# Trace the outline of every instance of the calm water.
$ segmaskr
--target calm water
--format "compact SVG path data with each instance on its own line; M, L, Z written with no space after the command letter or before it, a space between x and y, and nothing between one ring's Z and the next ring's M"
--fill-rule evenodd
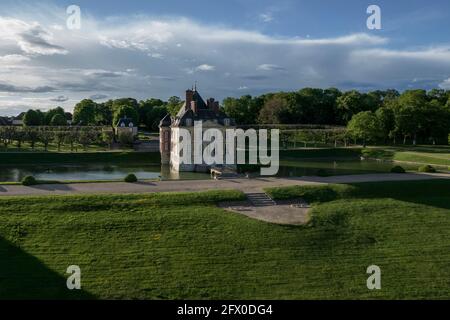
M180 173L178 174L160 166L123 166L109 165L105 166L97 165L66 165L62 166L26 166L14 167L10 166L4 167L0 167L0 181L7 182L14 182L21 181L25 176L30 175L34 176L38 180L76 181L99 180L122 180L128 173L133 173L140 179L156 179L160 177L163 179L207 179L211 177L207 174L197 173Z
M7 182L14 182L21 181L24 176L31 175L40 180L55 180L60 181L77 180L81 181L92 180L113 180L122 179L129 173L134 173L140 179L153 179L161 177L166 180L171 179L210 179L210 175L203 173L178 173L170 172L169 167L138 165L140 166L90 165L68 166L6 166L0 167L0 181ZM320 168L330 175L339 175L369 173L384 172L389 172L393 165L392 163L381 162L366 160L362 161L358 160L338 160L334 161L326 160L305 161L300 160L282 161L278 175L286 177L295 176L310 176L315 175ZM401 164L406 170L416 170L417 166Z

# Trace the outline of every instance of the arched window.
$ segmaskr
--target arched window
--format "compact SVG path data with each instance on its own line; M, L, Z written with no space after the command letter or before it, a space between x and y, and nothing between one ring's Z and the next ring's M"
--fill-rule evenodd
M192 126L192 119L191 118L187 118L186 121L186 126Z

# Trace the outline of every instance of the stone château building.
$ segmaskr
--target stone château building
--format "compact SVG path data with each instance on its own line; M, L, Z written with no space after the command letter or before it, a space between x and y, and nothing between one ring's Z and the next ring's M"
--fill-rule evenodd
M210 143L201 141L195 141L194 130L194 122L201 121L203 132L211 128L219 129L225 138L225 130L229 128L234 128L235 124L234 119L227 117L225 113L220 109L219 102L213 98L209 98L206 102L202 98L195 87L191 90L187 90L185 101L175 117L168 115L161 120L160 125L160 144L161 160L162 164L170 165L171 170L178 171L187 171L206 172L212 167L206 164L194 164L194 144L198 143L202 143L204 147ZM180 159L179 148L175 145L182 140L179 129L184 128L190 132L192 144L192 158L190 164L181 163ZM224 148L224 164L228 166L234 166L234 164L226 164L225 145Z

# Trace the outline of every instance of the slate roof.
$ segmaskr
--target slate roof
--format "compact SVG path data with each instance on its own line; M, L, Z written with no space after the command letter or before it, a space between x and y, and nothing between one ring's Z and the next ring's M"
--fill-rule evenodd
M195 90L193 93L193 101L195 101L197 105L197 112L195 112L191 109L186 109L186 101L183 105L175 117L171 119L171 123L168 122L167 116L161 121L160 126L186 126L186 119L192 119L194 121L208 120L215 121L221 125L225 125L225 119L229 119L229 124L227 125L234 126L235 124L235 120L227 116L224 112L220 110L217 112L209 108L199 93Z
M171 116L170 118L170 114L167 114L160 122L159 126L162 127L166 127L171 125L172 121Z
M125 127L129 127L130 123L133 123L133 127L134 126L136 125L134 124L131 118L130 118L124 117L126 118L120 118L118 121L116 126L119 127L123 127L123 123Z
M9 118L5 117L0 117L0 125L2 126L6 126L11 125Z

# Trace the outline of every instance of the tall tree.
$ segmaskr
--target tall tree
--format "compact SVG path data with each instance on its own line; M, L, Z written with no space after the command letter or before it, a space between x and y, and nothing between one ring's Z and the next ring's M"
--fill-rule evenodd
M79 125L87 126L88 125L95 125L96 123L96 119L95 119L97 104L93 101L89 99L85 99L75 105L73 117L73 123Z
M37 111L29 109L25 114L23 118L23 124L26 126L39 126L43 124L42 121L42 119L40 115Z

